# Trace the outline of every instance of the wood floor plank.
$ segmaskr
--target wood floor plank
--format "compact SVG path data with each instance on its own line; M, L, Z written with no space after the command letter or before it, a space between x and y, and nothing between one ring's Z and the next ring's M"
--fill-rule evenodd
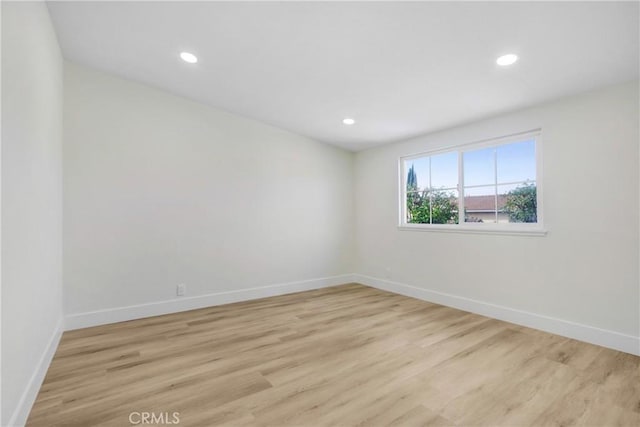
M30 415L28 426L127 426L131 412L179 413L180 426L236 425L241 426L442 426L536 426L541 425L640 426L640 370L638 357L446 307L355 284L334 287L65 332Z

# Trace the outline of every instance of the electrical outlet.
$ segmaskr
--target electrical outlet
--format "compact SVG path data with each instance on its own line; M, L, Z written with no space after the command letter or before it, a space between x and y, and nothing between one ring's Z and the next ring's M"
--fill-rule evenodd
M186 293L186 284L178 284L177 287L176 292L177 296L184 296Z
M392 276L392 272L391 267L386 267L385 270L385 275L387 279L390 279Z

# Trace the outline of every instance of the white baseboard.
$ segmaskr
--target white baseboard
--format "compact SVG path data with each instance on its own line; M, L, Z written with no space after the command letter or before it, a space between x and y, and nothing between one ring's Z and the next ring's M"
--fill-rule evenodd
M207 307L334 286L346 283L355 282L407 296L483 315L489 317L575 339L640 356L640 337L620 333L574 322L489 303L459 296L426 289L360 274L346 274L336 276L216 293L192 297L182 297L171 300L68 315L65 319L65 331L173 313Z
M353 280L358 283L395 293L451 307L520 325L617 350L636 355L640 355L640 337L620 333L595 327L502 306L458 296L417 287L405 284L354 273Z
M22 395L14 412L9 420L8 426L12 427L16 426L24 426L43 382L51 362L56 351L63 332L63 319L60 319L39 361L37 366L28 382L27 386Z
M170 300L108 309L69 315L65 319L65 330L71 330L113 323L196 309L237 302L322 288L353 282L353 275L347 274L336 276L299 281L287 283L222 292L191 297L181 297Z

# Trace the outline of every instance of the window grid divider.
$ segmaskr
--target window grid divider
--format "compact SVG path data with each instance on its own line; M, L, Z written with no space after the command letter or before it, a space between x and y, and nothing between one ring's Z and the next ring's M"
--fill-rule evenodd
M463 155L463 151L458 151L458 205L458 224L464 224L466 221L466 217L464 203L463 170L464 166Z
M494 167L494 174L495 192L494 196L495 216L495 222L497 225L498 221L498 193L497 172L498 168L497 161L497 148L493 147Z

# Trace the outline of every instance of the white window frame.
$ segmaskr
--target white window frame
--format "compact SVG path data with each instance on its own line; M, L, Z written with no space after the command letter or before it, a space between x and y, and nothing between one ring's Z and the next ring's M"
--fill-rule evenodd
M434 150L399 157L398 167L400 188L399 211L399 222L398 226L399 230L489 234L521 235L542 236L546 235L543 219L543 208L542 145L541 129L533 130L475 142L456 145ZM537 223L481 223L464 222L463 156L465 152L525 141L531 139L535 140L536 173ZM407 160L437 155L456 151L458 155L458 220L458 224L415 224L406 222L406 200L407 194L406 189L407 171L405 165Z

